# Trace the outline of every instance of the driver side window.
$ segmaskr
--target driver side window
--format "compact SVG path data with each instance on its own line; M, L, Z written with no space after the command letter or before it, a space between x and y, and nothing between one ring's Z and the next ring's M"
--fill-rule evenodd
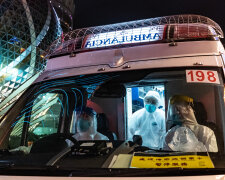
M17 118L16 122L11 126L13 129L10 135L9 141L9 145L10 149L18 148L16 147L21 146L30 146L36 141L44 137L57 132L59 124L60 119L64 112L63 101L63 95L59 93L52 92L46 93L39 94L35 100L28 102ZM27 131L29 133L22 133Z

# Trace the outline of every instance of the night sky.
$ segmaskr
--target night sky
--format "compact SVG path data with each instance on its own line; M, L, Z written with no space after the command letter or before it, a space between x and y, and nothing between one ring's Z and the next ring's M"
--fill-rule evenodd
M224 33L225 31L225 0L191 0L187 1L183 0L146 0L75 0L74 29L85 27L95 26L116 23L129 21L150 18L164 16L182 14L197 14L209 17L220 25ZM223 38L223 42L225 45L225 41Z

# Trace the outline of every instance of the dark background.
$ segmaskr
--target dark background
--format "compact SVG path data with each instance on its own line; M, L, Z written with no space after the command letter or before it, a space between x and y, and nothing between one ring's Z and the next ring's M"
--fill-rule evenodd
M85 27L95 26L116 23L129 21L150 18L164 16L182 14L196 14L206 16L210 18L219 24L225 33L225 0L166 0L128 0L74 0L75 2L74 27L74 29ZM223 44L225 44L225 40L222 39Z

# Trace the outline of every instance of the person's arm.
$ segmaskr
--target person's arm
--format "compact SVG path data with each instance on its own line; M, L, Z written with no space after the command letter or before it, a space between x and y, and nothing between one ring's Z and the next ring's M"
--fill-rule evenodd
M160 115L161 119L160 117L160 123L161 127L160 132L161 140L162 140L166 133L166 128L165 115L164 111L160 110L161 116Z
M166 132L166 127L165 114L163 110L162 112L161 125L161 129L163 134L167 133Z
M129 124L128 131L128 139L131 140L133 139L133 135L135 135L135 133L137 126L137 117L135 112L134 114L132 114L130 121L129 119L129 123L128 126Z
M20 146L14 149L9 150L9 152L15 153L18 152L23 152L25 154L29 154L32 146L27 146L29 147L25 146Z
M207 127L206 129L206 133L208 137L207 136L207 140L205 144L206 147L209 152L218 152L218 149L216 137L213 131L212 129L211 131L211 129Z

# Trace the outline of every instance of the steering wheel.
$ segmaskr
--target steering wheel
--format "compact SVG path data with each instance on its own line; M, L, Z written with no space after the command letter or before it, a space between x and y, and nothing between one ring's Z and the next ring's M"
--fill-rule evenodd
M68 147L68 143L65 141L68 139L74 143L74 145L78 144L77 140L74 137L73 139L73 134L69 133L56 133L49 135L42 138L33 143L33 145L31 149L30 153L57 153Z

